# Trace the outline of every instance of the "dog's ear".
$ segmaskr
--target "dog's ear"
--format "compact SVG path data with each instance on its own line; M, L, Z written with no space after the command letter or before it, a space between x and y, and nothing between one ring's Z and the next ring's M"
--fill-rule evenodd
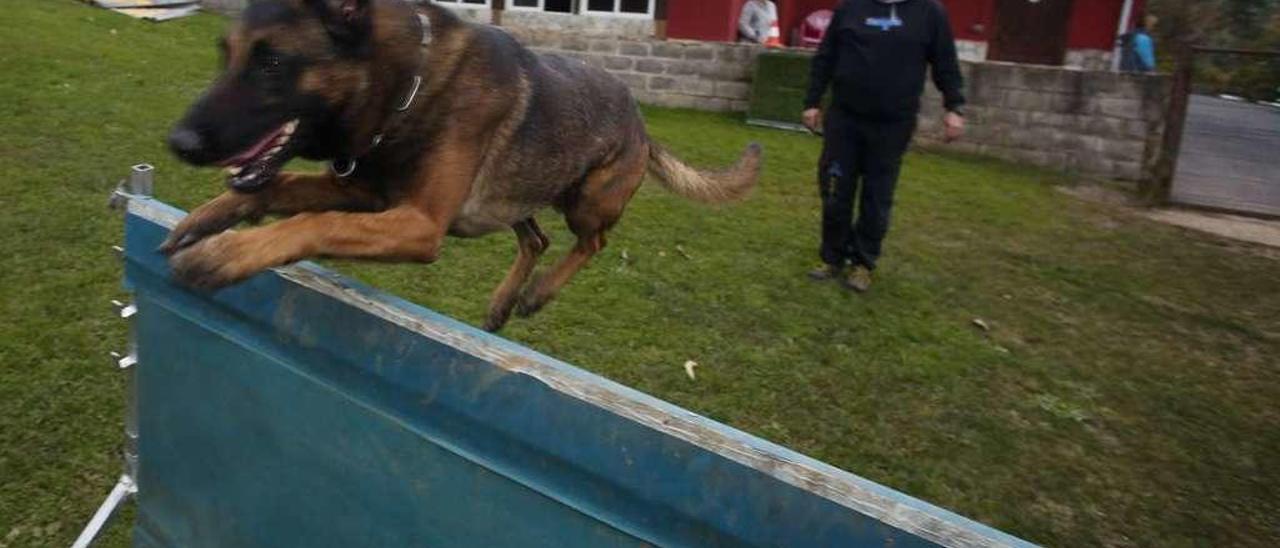
M357 45L367 40L370 34L372 25L372 0L306 0L307 4L319 15L325 26L336 41L349 45Z

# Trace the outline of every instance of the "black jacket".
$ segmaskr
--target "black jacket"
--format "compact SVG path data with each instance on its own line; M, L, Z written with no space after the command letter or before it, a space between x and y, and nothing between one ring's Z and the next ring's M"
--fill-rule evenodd
M805 100L805 108L818 107L828 86L834 82L833 100L845 111L870 118L892 120L914 117L918 113L927 65L931 66L934 83L943 94L945 109L955 110L964 104L962 81L953 37L946 12L937 0L906 0L890 4L875 0L843 0L836 9L830 25L812 62L809 92Z

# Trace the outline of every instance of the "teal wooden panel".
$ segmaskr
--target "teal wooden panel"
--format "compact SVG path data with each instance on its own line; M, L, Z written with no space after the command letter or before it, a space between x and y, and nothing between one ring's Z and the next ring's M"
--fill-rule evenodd
M134 533L137 546L883 546L1026 546L1023 541L645 395L308 264L260 275L241 285L212 294L196 294L171 283L165 259L153 251L180 212L153 201L134 198L126 221L126 280L138 303L139 505Z

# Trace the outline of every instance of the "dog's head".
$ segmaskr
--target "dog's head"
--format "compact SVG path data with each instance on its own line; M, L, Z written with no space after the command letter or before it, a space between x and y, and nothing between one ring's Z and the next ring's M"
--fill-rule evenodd
M281 167L291 158L330 159L351 153L353 139L365 138L392 102L416 67L423 29L411 8L398 0L262 0L250 3L220 42L223 71L169 134L169 146L182 160L195 165L219 165L227 169L229 186L244 193L258 190L273 180Z

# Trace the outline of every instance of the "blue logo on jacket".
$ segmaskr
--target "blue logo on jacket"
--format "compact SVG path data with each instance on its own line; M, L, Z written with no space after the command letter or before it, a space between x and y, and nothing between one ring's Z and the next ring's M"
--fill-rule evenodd
M883 31L887 31L895 27L899 27L903 25L902 21L896 17L868 17L864 23L868 26L880 28Z

